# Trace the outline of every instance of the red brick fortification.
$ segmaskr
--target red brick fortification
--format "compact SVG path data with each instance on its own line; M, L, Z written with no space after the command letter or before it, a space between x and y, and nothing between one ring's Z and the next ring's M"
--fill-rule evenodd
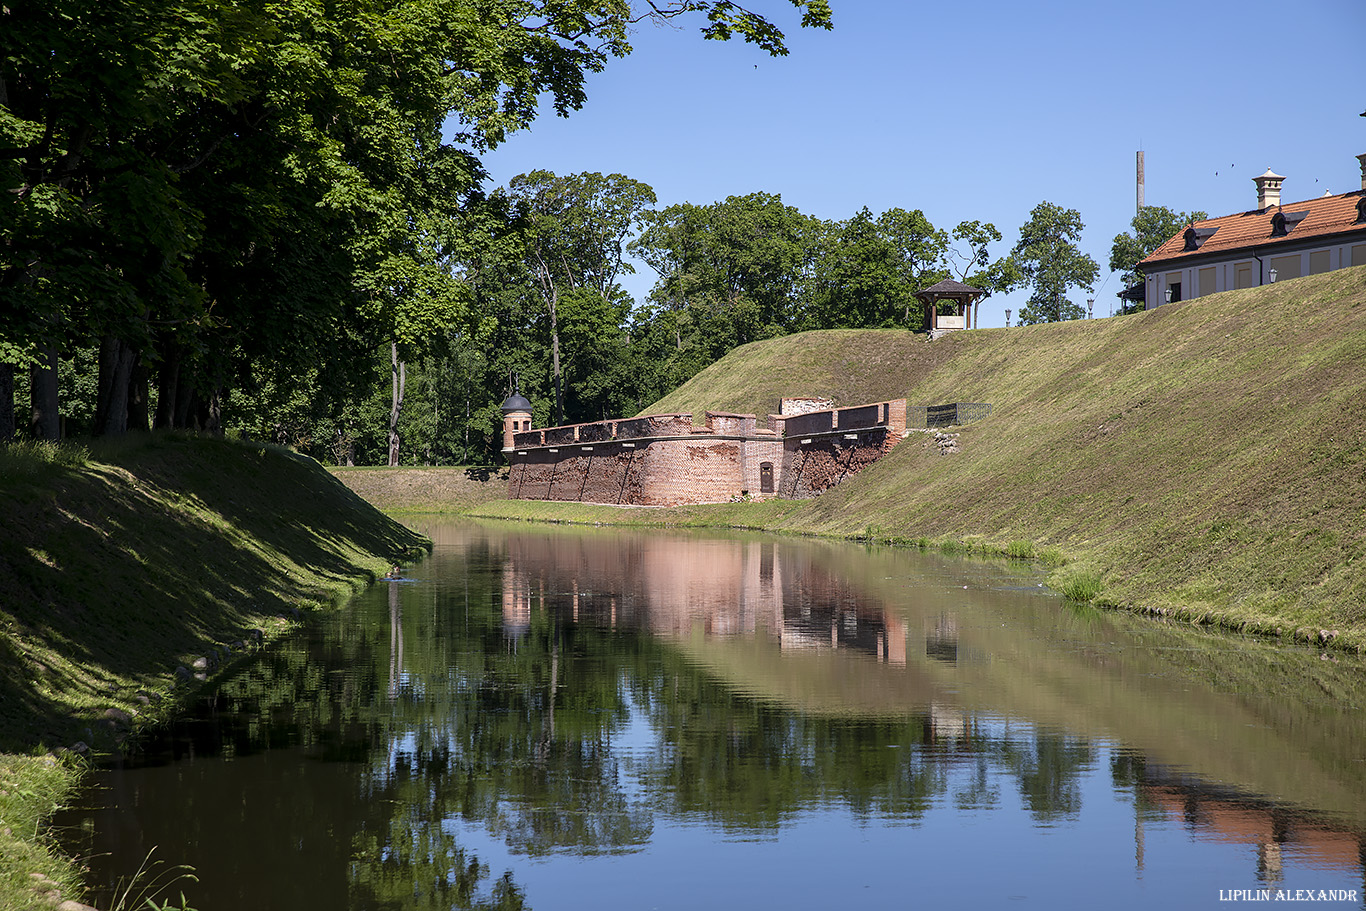
M903 438L906 424L906 401L900 400L846 408L812 411L798 415L770 415L773 429L759 429L755 415L706 412L706 425L694 428L690 415L668 414L549 428L511 434L509 493L510 498L590 502L620 505L665 506L719 502L745 497L763 499L778 496L798 498L813 497L873 464Z

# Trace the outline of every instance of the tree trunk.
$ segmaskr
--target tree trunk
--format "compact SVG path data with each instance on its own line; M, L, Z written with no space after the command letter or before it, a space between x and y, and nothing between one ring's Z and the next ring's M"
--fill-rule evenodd
M8 363L0 363L0 444L13 440L16 428L14 406L14 385L15 365Z
M222 431L221 416L224 393L221 385L217 383L207 399L201 402L199 424L200 429L204 432L215 435L221 435Z
M178 365L173 419L172 426L178 429L191 429L191 416L197 412L197 397L195 393L194 386L184 375L183 365Z
M564 423L559 345L556 298L552 296L550 303L550 314L552 349L552 363L554 383L555 409L555 425L561 427Z
M126 421L127 430L147 432L149 428L149 391L150 369L140 356L132 368L130 379Z
M163 337L161 347L161 364L158 374L158 402L153 425L154 429L173 429L178 427L177 416L184 413L177 410L181 364L181 354L179 345L167 337Z
M31 407L30 425L31 435L36 439L56 441L61 438L59 406L58 359L56 348L45 346L40 349L40 361L30 369L31 391L30 395Z
M391 342L391 410L389 426L389 444L388 465L395 468L398 464L401 443L398 426L399 419L402 411L406 384L406 363L398 359L396 342Z
M102 340L99 361L99 377L94 431L95 435L120 435L126 431L129 405L129 392L133 368L137 359L137 353L128 344L113 336L107 336Z

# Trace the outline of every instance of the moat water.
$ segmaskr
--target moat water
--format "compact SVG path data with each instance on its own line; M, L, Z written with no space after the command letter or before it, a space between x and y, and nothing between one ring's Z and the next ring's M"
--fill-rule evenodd
M1366 908L1366 669L1360 660L1068 605L1041 587L1039 572L1019 563L962 560L885 548L752 536L413 522L437 543L432 557L233 670L185 722L117 767L98 772L80 806L59 820L66 847L88 860L101 909L149 856L162 877L187 864L197 879L174 882L162 898L184 897L198 911L290 909L443 909L1216 908L1235 901L1313 897L1319 907Z

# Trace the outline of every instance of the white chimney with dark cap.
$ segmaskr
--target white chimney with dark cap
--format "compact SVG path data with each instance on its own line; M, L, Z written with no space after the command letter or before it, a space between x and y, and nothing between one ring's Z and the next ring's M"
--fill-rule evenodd
M1281 189L1284 180L1284 176L1274 174L1269 168L1263 174L1253 179L1258 191L1258 209L1263 210L1280 205Z

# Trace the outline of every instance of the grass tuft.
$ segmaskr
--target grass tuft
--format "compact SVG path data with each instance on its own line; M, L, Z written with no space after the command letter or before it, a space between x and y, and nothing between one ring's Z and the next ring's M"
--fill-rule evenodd
M1087 570L1080 570L1070 573L1057 588L1069 602L1086 603L1093 602L1100 593L1103 587L1101 577L1099 573Z

